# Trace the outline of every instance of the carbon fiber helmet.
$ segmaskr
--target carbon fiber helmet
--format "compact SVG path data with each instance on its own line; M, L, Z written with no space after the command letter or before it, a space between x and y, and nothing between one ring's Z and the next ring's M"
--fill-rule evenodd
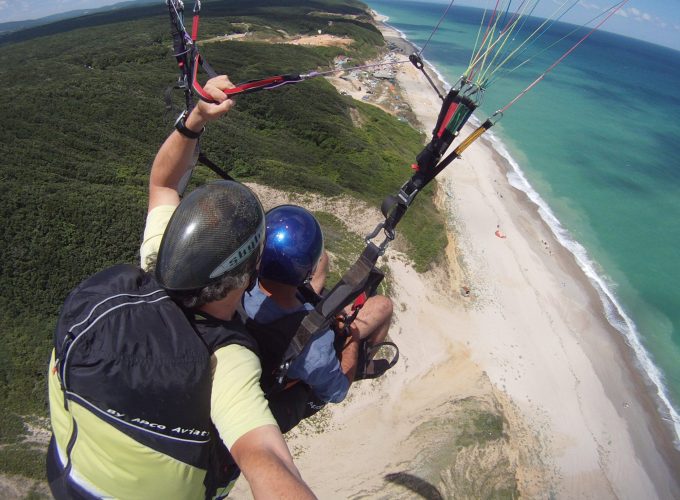
M323 250L323 235L319 223L311 213L302 207L291 205L283 205L270 210L266 215L266 242L260 265L259 277L290 285L299 286L310 278L318 262Z
M171 291L185 291L198 290L227 276L238 276L255 269L264 245L265 231L264 211L256 195L248 187L233 181L217 181L200 187L185 197L174 212L163 235L156 262L155 276L160 285Z

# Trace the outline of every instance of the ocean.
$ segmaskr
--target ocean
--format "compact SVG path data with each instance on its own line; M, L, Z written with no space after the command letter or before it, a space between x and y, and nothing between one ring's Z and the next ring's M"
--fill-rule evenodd
M599 292L607 318L635 350L640 367L648 374L660 399L662 417L675 422L676 435L680 436L680 288L680 167L677 150L680 140L680 52L598 30L537 85L507 111L492 131L495 146L515 168L508 176L512 185L528 193L562 244L572 252ZM535 53L529 62L512 71L500 72L498 78L492 81L475 116L482 121L517 95L587 32L582 30L551 46L576 27L556 21L515 63L503 67L510 70ZM455 83L469 64L483 10L454 6L422 55L449 84ZM394 0L368 0L369 7L390 18L387 23L401 31L408 40L422 48L445 9L447 4ZM542 21L531 18L526 21L517 40L534 30Z

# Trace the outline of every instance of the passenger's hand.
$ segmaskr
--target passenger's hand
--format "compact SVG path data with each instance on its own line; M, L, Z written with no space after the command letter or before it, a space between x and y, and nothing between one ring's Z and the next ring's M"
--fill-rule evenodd
M199 130L207 123L218 119L231 109L235 105L235 101L227 97L223 90L235 87L226 75L220 75L209 80L202 89L216 102L210 103L200 100L187 120L186 125L192 130Z
M359 343L361 340L360 332L357 326L353 323L349 326L350 336L350 337L354 342Z
M348 330L344 345L345 347L353 342L359 343L361 341L360 332L358 328L354 324L350 324ZM337 317L337 322L338 330L336 330L342 332L345 330L345 326L344 321Z

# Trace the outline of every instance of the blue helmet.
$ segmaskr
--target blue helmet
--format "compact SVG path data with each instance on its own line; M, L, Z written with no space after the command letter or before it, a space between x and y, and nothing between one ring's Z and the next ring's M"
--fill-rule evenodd
M309 280L319 260L323 250L323 236L320 225L314 216L307 210L301 207L292 205L283 205L270 210L266 215L266 241L260 264L259 277L290 285L298 286Z

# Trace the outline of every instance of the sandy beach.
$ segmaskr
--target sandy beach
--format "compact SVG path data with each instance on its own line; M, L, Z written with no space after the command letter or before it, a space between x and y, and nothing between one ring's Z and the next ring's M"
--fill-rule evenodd
M286 436L302 475L320 498L431 498L480 498L490 488L502 491L509 477L514 477L517 493L524 498L680 498L680 454L673 446L673 433L660 417L652 393L622 337L606 320L599 297L571 253L562 247L525 194L509 186L507 163L486 138L480 139L438 177L439 207L448 214L449 240L446 263L421 275L414 272L403 255L391 249L385 257L392 273L395 320L389 336L401 347L402 361L381 380L354 383L346 402L326 408L318 419L304 423ZM441 103L420 73L411 64L396 65L396 83L400 96L429 136ZM478 446L459 447L461 428L486 416L497 416L502 425L502 437ZM405 51L395 57L406 58L409 48L394 29L378 22L385 38ZM368 228L381 217L375 209L363 207ZM236 499L249 496L247 484L242 480L234 492ZM344 81L341 88L360 100L362 91ZM315 200L328 210L343 200ZM472 132L469 124L462 135Z

